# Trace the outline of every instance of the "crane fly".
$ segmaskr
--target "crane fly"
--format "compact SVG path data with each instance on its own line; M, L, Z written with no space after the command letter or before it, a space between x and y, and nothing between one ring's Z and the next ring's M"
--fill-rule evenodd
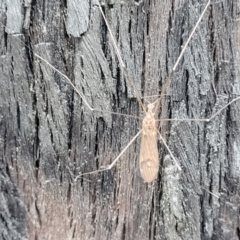
M225 183L223 177L228 177L226 170L228 162L225 166L221 159L216 158L216 162L209 157L211 151L218 156L219 146L208 144L206 148L204 144L202 149L201 141L216 141L209 138L205 126L192 124L193 126L188 125L187 127L189 131L196 127L192 135L186 134L187 138L182 132L178 133L176 130L183 130L181 126L178 128L177 126L180 121L208 122L230 105L240 99L240 97L236 97L232 100L228 100L228 103L224 103L220 106L224 106L219 109L219 105L214 102L209 104L210 101L207 100L206 108L201 108L200 113L196 110L196 106L205 105L201 98L197 99L200 103L193 106L192 108L188 106L186 108L190 109L190 111L185 115L180 113L181 116L184 115L184 117L174 116L174 114L177 114L174 108L174 104L181 102L171 97L173 102L175 101L171 110L171 119L162 119L165 111L164 106L160 108L160 102L163 105L168 101L162 101L163 96L167 94L166 89L169 87L173 74L172 74L176 69L190 40L195 31L211 1L208 1L205 8L205 3L203 7L201 4L201 9L204 8L173 67L168 71L169 62L163 71L163 75L160 74L161 68L157 74L153 74L154 77L157 75L158 78L153 78L155 87L156 81L163 82L161 89L156 86L157 92L160 96L154 101L146 101L144 97L139 97L147 93L154 94L151 92L145 91L144 87L138 89L143 89L142 92L136 91L136 88L132 79L138 79L130 76L126 70L131 70L131 66L126 67L121 57L121 54L104 14L100 4L92 11L95 11L96 8L97 18L94 19L100 22L101 27L107 25L107 31L110 42L113 43L109 48L113 46L109 51L107 43L106 46L104 45L104 52L101 56L106 57L104 60L109 60L104 54L107 53L106 55L114 60L108 67L110 66L109 70L117 69L117 71L122 72L118 75L113 74L112 81L116 76L118 82L123 79L124 84L126 84L129 90L129 84L135 90L132 98L137 109L140 108L144 115L143 117L138 117L138 114L134 114L131 116L117 112L118 106L110 108L113 100L110 100L109 108L106 111L97 106L98 102L91 104L91 100L88 100L89 95L91 96L89 98L96 100L93 92L84 86L84 82L79 83L82 80L90 80L87 83L89 85L92 79L89 79L89 74L83 79L74 70L78 69L78 65L72 64L76 68L72 71L70 67L72 62L68 60L76 58L76 62L82 60L81 64L86 65L86 52L82 53L83 50L82 46L74 52L75 55L72 57L71 53L69 58L64 58L65 64L63 68L61 59L56 58L52 59L52 56L49 58L49 55L45 56L43 52L39 53L43 46L43 49L45 51L46 44L48 46L50 40L50 48L52 46L52 38L46 43L40 39L40 43L33 38L33 51L32 48L27 46L26 43L22 41L26 46L23 51L25 55L26 48L28 48L34 68L35 66L41 68L41 73L40 77L34 74L33 79L25 80L23 81L33 85L33 100L34 110L40 112L34 115L34 113L31 116L36 116L35 122L37 142L33 145L39 147L36 149L37 161L40 161L41 158L41 165L38 162L33 168L36 166L37 172L40 168L41 173L43 173L43 178L38 177L36 179L42 181L40 183L45 180L45 176L48 182L50 179L58 180L58 175L45 175L52 169L50 167L56 167L56 173L59 174L61 182L68 183L68 179L70 180L69 191L67 192L67 205L69 213L80 214L83 216L80 221L83 221L84 226L91 226L91 225L86 224L84 216L90 217L93 224L106 221L106 215L102 213L108 213L107 228L102 228L103 225L101 225L101 230L106 230L107 231L109 219L116 216L116 226L119 226L113 229L124 229L125 232L128 233L128 225L124 223L126 219L130 219L131 222L137 222L135 221L139 216L141 216L140 220L145 223L149 222L153 228L153 234L158 231L159 233L158 226L160 226L160 231L167 221L164 220L168 219L174 219L169 225L178 230L187 225L180 225L184 222L187 224L189 223L185 221L185 216L188 218L191 214L188 214L190 209L194 211L194 216L193 224L196 224L198 218L195 218L195 212L197 212L196 217L199 217L199 220L202 221L202 216L207 219L208 216L214 215L213 219L224 219L219 215L217 215L218 207L214 204L219 201L225 201L225 198L221 198L216 193L220 193L221 188ZM128 126L128 121L124 122L124 132L122 133L117 128L116 135L107 131L103 133L104 128L95 129L95 122L102 118L105 118L104 113L108 114L107 116L112 116L113 114L119 115L122 120L123 117L131 117L142 120L141 127L121 151L116 146L118 143L121 143L121 138L119 136L124 138L132 134L127 131L129 128L131 132L134 127L125 128ZM123 166L120 167L121 171L119 170L113 173L115 180L114 180L114 190L111 187L111 171L108 171L114 167L119 159L122 158L133 143L139 140L139 151L136 151L138 155L138 166L135 166L135 157L129 157L129 159L123 159L122 164L129 164L132 169L129 170L129 174L122 170ZM65 96L70 96L70 98L66 99L71 101L66 101L67 103L63 108L65 110L65 106L71 108L69 112L66 111L55 116L55 109L51 107L57 106L48 101L53 99L48 95L44 88L43 91L38 89L39 86L50 86L48 89L55 99L58 101L59 96L65 100ZM49 125L53 128L49 130L51 131L51 142L45 139L47 129L42 129L42 118L46 116ZM109 83L107 78L109 75L104 73L101 75L97 73L101 71L99 70L101 67L100 60L102 60L102 57L93 68L96 76L103 81L103 79L107 81L105 83ZM94 31L97 28L91 29L91 25L88 30L90 29L89 32L86 31L86 35L76 38L71 36L68 38L74 41L79 42L83 40L84 43L85 40L84 37L96 36ZM166 154L163 151L162 155L164 155L163 164L165 165L161 167L162 172L159 175L161 152L159 150L158 142L159 140L166 150ZM175 124L171 124L169 133L159 126L162 121L175 121ZM101 174L97 176L97 182L95 177L89 179L82 176L100 172L108 170L107 174ZM205 72L201 73L198 72L198 68L193 66L192 68L194 70L195 78L199 73L201 80L205 81L206 76L204 75ZM54 154L52 158L55 165L46 165L49 159L47 157L51 155L52 151L48 152L49 148L53 148ZM183 24L184 29L181 28L181 38L185 38L184 35L186 33L188 37L188 26ZM169 25L167 27L175 26L171 25L173 21L175 12L171 15L171 9L169 11ZM89 49L94 56L96 50L95 45L91 45L91 41ZM209 193L211 196L208 196L208 194L202 194L201 190L199 192L194 183L204 190L205 192ZM76 83L73 83L68 76L74 72ZM191 83L200 85L200 81L187 83L187 88L191 88ZM51 75L44 75L46 64L48 70L50 69ZM190 105L192 100L184 99L183 104ZM157 220L161 209L163 222ZM175 58L164 53L165 59L167 63L167 56L170 60ZM147 233L150 228L149 225L146 228L138 228ZM60 114L64 118L64 121L58 122L58 117ZM109 166L102 166L104 161L111 162ZM165 138L161 134L164 134L169 137L168 143L165 142ZM212 208L207 205L206 209L204 204L206 198L209 205L212 205ZM56 44L56 48L58 53L59 48L62 47L60 51L65 48ZM18 63L16 60L17 57L12 62L16 64L10 67L16 67ZM178 162L178 158L181 159L183 172ZM65 173L64 172L70 169L69 174L66 174L67 178L63 178ZM182 39L176 44L177 48L182 44ZM198 225L203 231L205 228L202 223ZM107 142L105 133L112 139ZM101 39L99 42L102 44L106 43L101 38L102 36L98 38ZM168 47L173 45L170 44L166 47L167 51L173 50ZM198 132L196 138L198 138L195 143L194 133ZM193 155L189 146L194 146ZM72 86L69 89L65 81L68 82ZM83 128L83 124L90 126L91 128ZM187 116L191 115L194 119L186 119ZM64 154L62 159L57 158L60 154ZM185 69L184 62L179 69ZM134 174L136 168L141 174ZM195 203L202 203L198 204L199 209L195 208ZM197 13L199 9L199 3L195 9ZM198 112L196 115L192 114L191 110ZM44 109L44 103L46 103L47 107L50 106L49 108ZM46 48L49 54L51 54L51 49ZM67 119L67 127L65 128L64 122ZM112 152L116 150L116 155L113 157ZM213 94L210 97L220 99ZM208 98L210 95L203 93L204 96ZM85 121L88 116L92 121ZM141 181L139 183L136 181L141 176ZM211 108L217 107L219 110L212 110ZM108 98L102 98L102 94L100 99L103 101ZM103 133L104 136L99 138L99 131L101 135ZM193 59L199 62L195 66L201 63L198 59ZM209 112L211 113L211 117L207 119ZM188 187L194 187L194 191L192 195L192 189ZM111 122L111 128L115 123L114 121ZM215 177L215 174L222 174L220 177L219 176ZM150 58L154 59L154 56L149 54ZM171 73L164 76L165 72L170 72ZM59 82L59 76L64 77ZM205 124L212 130L210 124ZM72 185L72 175L75 181ZM45 192L49 195L49 192L43 191L41 193L45 194ZM178 81L176 81L171 85L178 84ZM202 119L195 119L202 115ZM215 168L219 161L219 168ZM87 33L92 33L91 30L93 30L94 34L92 35ZM80 104L76 104L76 101L82 102ZM212 198L212 195L218 199L216 200ZM104 20L99 21L99 17L104 19ZM166 31L174 31L175 28ZM157 40L160 46L159 38L157 37ZM68 90L65 92L62 86ZM225 151L230 151L233 149L230 148ZM110 52L114 57L107 54ZM82 107L79 112L78 106ZM230 158L223 161L233 160ZM191 177L187 179L185 178L188 175ZM99 118L97 112L101 113ZM70 132L66 134L65 129ZM187 145L189 141L193 144ZM106 160L104 158L106 153L106 158L110 158ZM168 161L172 163L167 166ZM80 128L80 131L73 131ZM196 181L193 174L196 174ZM64 192L61 187L61 194ZM123 227L119 224L122 221ZM189 59L185 59L188 64ZM194 89L194 91L198 91L198 88ZM45 145L43 147L41 145L43 142ZM159 177L160 181L155 181ZM229 185L225 189L230 189ZM108 198L108 193L112 195ZM205 208L203 212L200 208ZM124 53L125 46L122 48ZM99 36L106 33L100 33ZM203 34L203 37L209 37ZM193 52L193 58L196 57ZM145 72L151 72L147 69ZM191 76L187 78L188 82ZM209 109L207 104L211 105ZM205 135L202 139L202 133ZM181 142L182 139L187 142ZM108 149L108 143L111 142ZM128 178L124 179L126 174ZM202 38L202 30L200 34ZM155 49L154 43L152 47ZM160 76L164 76L161 80ZM143 184L143 182L151 184ZM175 4L176 1L170 4ZM140 11L140 8L137 9L137 11ZM213 83L213 88L216 86ZM181 148L181 153L178 148ZM42 187L43 185L41 184L38 185ZM186 3L185 7L189 5ZM102 18L99 11L101 11ZM114 66L116 60L117 64ZM118 89L116 85L116 92ZM189 224L188 226L195 226ZM58 66L55 68L53 65ZM213 223L212 219L209 220ZM93 231L96 229L94 226ZM36 8L38 10L42 8ZM209 30L215 30L215 28ZM46 40L43 36L43 40ZM156 54L162 54L162 52ZM58 94L55 91L58 90ZM85 118L83 121L81 118ZM55 144L56 141L60 141ZM49 146L45 146L50 143ZM172 212L168 213L168 210ZM165 221L164 225L161 225ZM172 164L173 161L176 163ZM81 181L77 182L78 179ZM119 43L121 45L121 40ZM64 74L65 71L67 75ZM190 179L190 184L188 185ZM100 210L102 208L104 211ZM43 106L40 106L43 103ZM225 176L222 173L225 173Z
M97 0L97 3L107 28L121 68L122 69L127 80L133 88L137 99L145 115L142 122L142 129L134 136L120 153L113 161L110 165L103 169L98 170L85 173L81 173L75 177L75 181L79 178L84 175L110 170L134 141L141 135L141 139L139 159L139 164L140 172L142 177L145 182L151 182L157 177L159 169L159 156L157 144L158 138L162 141L172 159L173 159L178 169L181 170L181 168L176 159L173 155L167 144L162 136L158 130L157 125L156 115L161 99L165 93L167 88L170 84L172 76L172 74L176 69L196 29L200 23L202 19L204 14L209 6L211 1L209 0L206 5L194 27L191 32L186 42L183 46L180 54L174 66L170 75L166 80L166 81L163 85L160 98L156 101L152 103L148 103L146 109L143 104L143 103L136 90L133 82L126 72L125 65L122 59L121 54L118 48L110 27L100 4ZM99 112L127 116L129 117L129 115L122 114L114 112L110 112L105 110L99 110L94 108L90 105L86 99L84 94L75 86L69 78L40 55L35 52L32 52L36 57L49 66L52 70L56 72L63 77L72 87L82 100L85 106L92 112ZM211 120L223 110L234 102L240 99L240 96L231 101L214 114L208 119L164 119L167 121L201 121L208 122ZM32 50L29 48L30 52Z
M147 111L147 113L142 122L142 132L140 150L140 155L139 159L140 171L141 175L145 182L151 182L157 177L159 166L159 157L157 143L157 133L156 122L154 116L155 115L154 110L154 104L148 104Z
M159 105L160 101L171 81L172 74L167 78L166 82L163 86L160 99L153 103L148 104L146 110L140 98L133 82L130 77L126 73L126 78L132 86L136 94L139 103L145 113L142 123L142 129L134 137L122 151L119 155L107 168L94 171L88 173L84 173L77 176L75 180L77 180L80 176L92 173L95 173L111 169L126 150L135 140L141 132L141 139L139 161L139 166L141 175L144 181L149 183L153 181L157 177L159 169L159 156L157 143L158 139L158 133L160 137L179 170L181 170L180 166L168 147L166 143L157 129L155 117L155 113ZM115 39L112 33L111 29L105 16L99 1L97 1L101 13L108 30L120 64L124 71L125 69L125 65L123 61ZM209 0L204 9L192 31L188 39L183 47L181 52L173 68L172 72L175 70L179 63L187 46L189 43L197 27L201 21L205 12L210 4L210 0ZM159 103L155 105L156 102Z

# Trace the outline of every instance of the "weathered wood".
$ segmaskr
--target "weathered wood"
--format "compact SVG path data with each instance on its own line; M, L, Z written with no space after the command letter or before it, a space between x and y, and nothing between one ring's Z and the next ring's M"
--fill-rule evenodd
M1 56L0 61L1 77L0 100L1 201L1 237L8 239L194 239L239 239L239 186L240 158L239 151L240 137L239 102L234 103L209 123L193 122L161 122L161 130L171 150L183 168L180 173L163 145L159 144L161 167L159 177L151 184L143 183L139 171L139 142L134 143L111 171L81 177L78 181L74 181L79 172L86 173L111 163L141 127L138 119L98 112L91 112L66 80L33 54L37 53L70 78L94 108L140 116L141 110L132 87L125 78L98 7L96 1L36 1L32 2L8 1L2 3L0 17ZM161 107L160 118L207 118L239 94L239 40L238 1L222 0L211 4L175 72ZM183 1L121 1L115 0L102 5L107 18L119 45L127 72L142 95L160 94L162 85L171 71L184 43L206 4L203 0ZM208 191L220 196L219 200Z

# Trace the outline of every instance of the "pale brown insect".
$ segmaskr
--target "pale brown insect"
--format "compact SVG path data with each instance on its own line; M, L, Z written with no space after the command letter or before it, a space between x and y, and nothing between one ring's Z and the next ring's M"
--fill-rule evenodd
M157 146L158 136L164 145L172 159L174 160L175 164L180 171L181 168L176 159L173 155L167 144L164 139L159 132L157 128L156 124L158 120L155 119L156 112L153 110L157 109L155 102L148 104L147 109L144 106L135 88L133 81L129 77L125 70L125 65L122 59L121 54L117 46L117 44L114 38L109 25L106 19L101 7L99 3L98 4L100 10L109 32L119 61L120 67L122 68L126 78L132 86L134 90L139 103L145 113L145 116L142 123L142 128L130 141L120 153L113 161L110 165L101 168L97 170L85 173L80 173L75 179L76 182L81 176L90 174L95 173L101 172L112 169L115 164L122 156L132 143L142 134L142 136L140 148L139 165L141 175L145 182L151 182L157 177L159 169L159 155ZM93 108L87 101L83 93L78 90L74 85L69 78L57 69L38 54L34 53L35 57L36 56L65 78L68 82L78 94L84 103L87 108L91 111L102 112L119 115L125 115L122 114L100 110ZM188 39L183 47L181 52L172 70L173 73L176 69L182 57L184 52L203 16L207 9L210 4L210 0L209 0L204 9L196 24L193 29ZM227 104L214 114L208 119L164 119L170 121L201 121L208 122L217 115L224 109L231 104L239 99L240 99L240 96ZM171 75L170 75L162 89L161 94L165 94L165 92L171 81ZM156 102L160 103L161 98Z
M139 103L146 115L145 116L142 122L142 130L139 131L122 151L114 161L106 168L86 173L81 174L74 179L77 180L80 176L88 174L95 173L103 171L110 170L120 158L130 145L135 141L138 136L142 133L141 140L139 162L139 166L141 175L145 182L151 182L157 177L159 169L159 157L157 144L158 138L158 134L169 153L171 157L175 162L178 169L181 170L181 168L174 156L159 132L156 127L155 110L159 106L156 102L160 103L161 98L155 102L148 104L146 110L136 90L133 82L125 71L126 78L132 86L136 94ZM101 7L99 2L97 0L99 7L100 11L105 22L112 40L120 65L124 73L125 65L122 59L121 54L118 48L110 27ZM192 31L188 39L183 47L181 52L172 70L172 73L176 69L182 57L184 52L203 16L207 9L210 4L209 0L202 13ZM161 92L162 96L164 94L171 81L171 74L166 81ZM158 106L156 108L155 104Z
M140 149L140 154L139 161L140 171L141 175L145 182L151 182L157 177L159 166L159 157L157 145L157 133L156 122L154 116L155 115L154 110L154 104L148 104L147 111L147 113L143 120L142 125L142 133Z
M141 135L141 140L139 160L139 166L141 175L145 182L151 182L157 177L159 169L159 156L157 144L158 136L165 146L168 152L171 157L175 162L176 166L181 170L181 168L159 132L156 125L157 121L155 118L156 113L155 109L157 109L155 102L147 105L147 109L146 111L141 100L136 91L135 91L140 105L141 105L145 113L145 116L142 122L142 128L132 139L110 165L102 169L78 175L75 180L84 175L110 170L116 163L133 142ZM87 101L84 95L76 88L68 77L61 72L39 55L34 52L33 54L40 59L65 78L68 82L78 94L88 109L92 111L106 112L108 111L94 109ZM175 71L184 52L192 36L200 22L206 10L210 4L209 0L199 19L192 31L187 41L183 47L181 53L178 58L172 70ZM121 55L107 21L101 7L99 3L99 7L108 29L120 64L123 69L125 69L125 66L121 57ZM230 102L213 115L208 119L189 119L189 121L205 121L208 122L228 106L234 102L240 99L240 96ZM162 92L163 95L167 87L170 83L171 77L165 82L168 82ZM170 119L173 121L175 120L180 121L188 121L187 119ZM135 88L133 82L127 77L130 84ZM117 113L109 112L112 114L119 114ZM160 99L156 102L160 103Z

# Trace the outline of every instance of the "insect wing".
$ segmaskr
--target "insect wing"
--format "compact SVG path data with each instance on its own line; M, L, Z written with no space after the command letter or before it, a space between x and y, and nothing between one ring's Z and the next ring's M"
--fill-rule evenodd
M141 175L145 182L151 182L157 177L159 166L159 160L157 144L157 132L153 129L143 129L142 137L141 137L140 158L140 171Z

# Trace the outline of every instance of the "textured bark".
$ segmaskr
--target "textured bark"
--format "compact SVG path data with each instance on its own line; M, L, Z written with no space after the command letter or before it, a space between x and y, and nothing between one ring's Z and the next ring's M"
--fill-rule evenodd
M78 174L92 171L111 163L141 127L140 119L88 110L83 101L65 79L34 54L38 54L69 78L85 96L88 103L95 108L141 117L141 108L131 85L126 79L126 74L132 79L142 97L161 93L162 86L170 73L181 49L207 2L196 0L169 1L110 1L102 5L121 52L126 68L125 72L120 66L107 29L95 1L26 1L10 0L2 3L0 15L1 49L0 136L1 166L0 170L1 188L0 196L1 204L0 232L2 239L189 239L240 239L239 219L240 133L239 102L233 103L208 123L179 121L161 122L160 129L172 152L182 167L180 172L163 144L159 143L160 160L161 164L158 179L149 184L144 183L140 176L138 163L139 141L130 146L113 169L97 174L85 175L74 181ZM158 115L161 118L208 118L228 102L237 97L240 91L240 44L239 2L232 0L222 0L211 4L172 77L171 84L167 90Z

